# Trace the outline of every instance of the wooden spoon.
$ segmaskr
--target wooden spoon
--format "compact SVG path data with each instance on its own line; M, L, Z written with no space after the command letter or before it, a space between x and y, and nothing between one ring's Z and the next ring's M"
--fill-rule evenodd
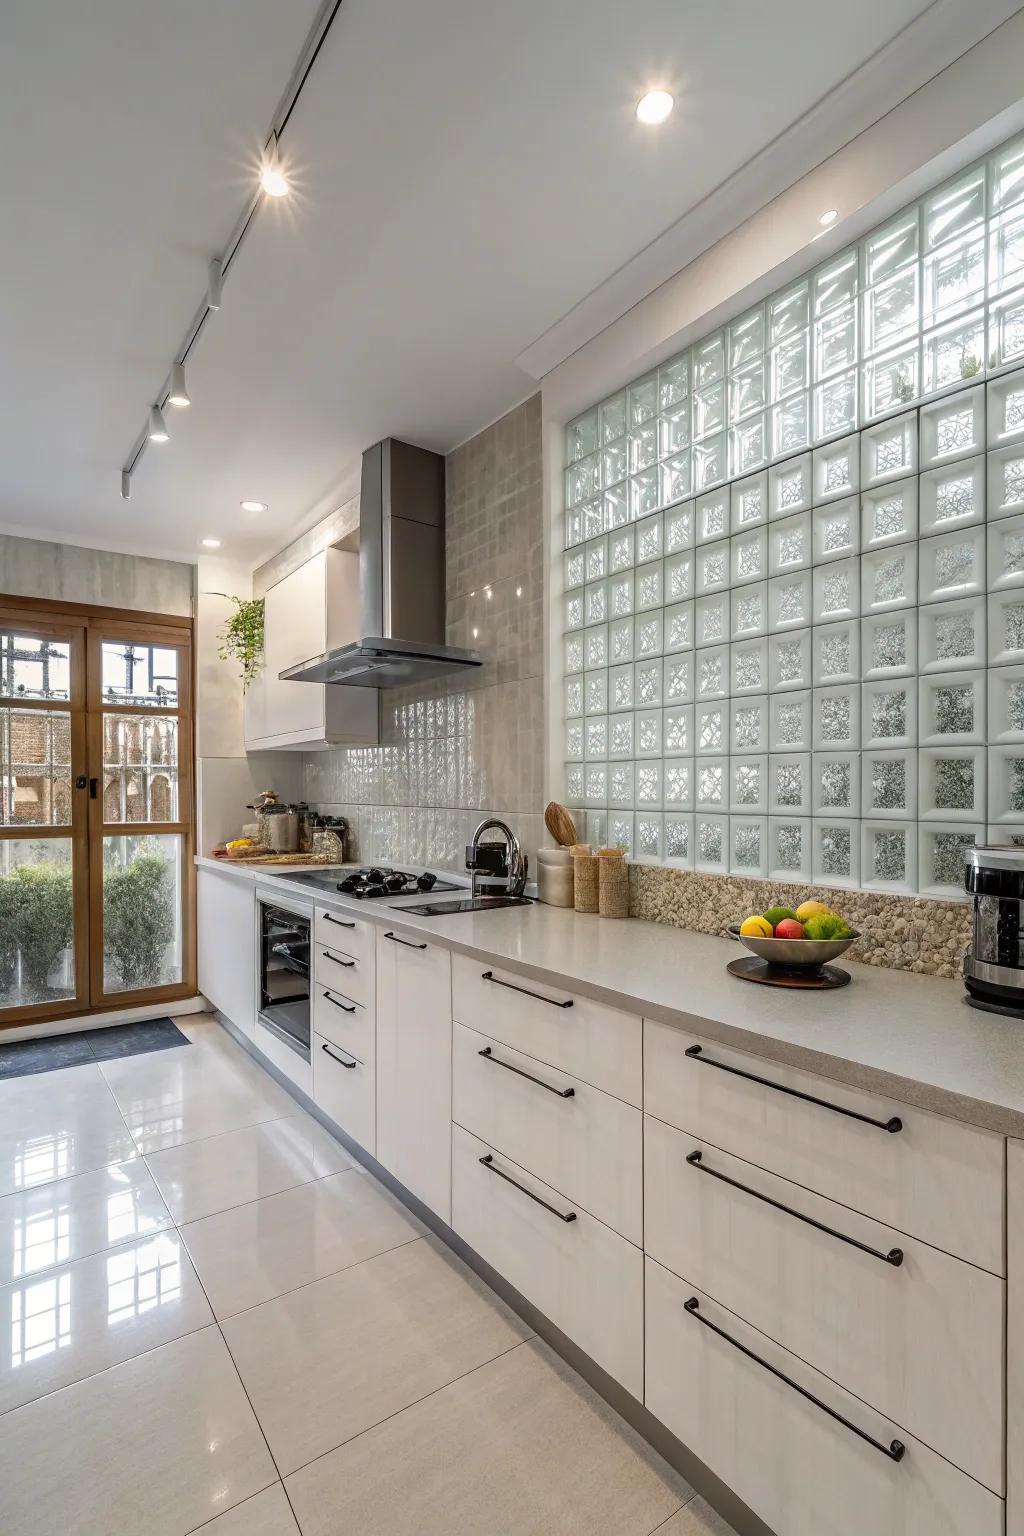
M546 828L558 844L563 847L570 847L578 842L578 832L571 812L562 804L552 801L546 806L544 817Z

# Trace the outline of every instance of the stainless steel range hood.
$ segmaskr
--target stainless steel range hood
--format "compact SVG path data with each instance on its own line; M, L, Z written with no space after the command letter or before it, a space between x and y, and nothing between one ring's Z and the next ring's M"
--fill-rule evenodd
M363 454L361 485L359 551L360 639L280 672L281 679L380 688L442 677L460 669L480 667L483 661L476 651L445 645L445 466L444 457L389 437Z

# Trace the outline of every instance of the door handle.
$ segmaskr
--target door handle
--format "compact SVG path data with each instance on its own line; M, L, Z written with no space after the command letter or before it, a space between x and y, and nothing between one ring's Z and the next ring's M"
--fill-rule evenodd
M326 958L337 964L346 968L354 968L356 964L356 960L343 960L333 954L329 951L323 949L322 954L323 958Z
M333 1061L347 1069L355 1069L358 1063L354 1060L348 1061L337 1055L332 1051L326 1043L322 1043L321 1048Z
M328 992L324 990L323 995L324 999L332 1003L337 1008L350 1014L353 1014L357 1011L355 1005L347 1006L339 1002Z
M89 794L91 799L96 800L98 793L98 777L91 777L89 780Z
M793 1097L893 1134L900 1132L903 1128L903 1121L898 1117L892 1117L885 1121L874 1118L832 1102L742 1070L729 1064L705 1056L701 1045L692 1045L685 1050L686 1057L696 1062L754 1082L780 1093Z
M414 943L399 937L391 931L387 931L383 936L387 939L397 943L405 947L418 950L426 950L429 946L425 943Z
M82 790L86 788L88 783L87 775L80 774L75 776L74 785L75 790Z

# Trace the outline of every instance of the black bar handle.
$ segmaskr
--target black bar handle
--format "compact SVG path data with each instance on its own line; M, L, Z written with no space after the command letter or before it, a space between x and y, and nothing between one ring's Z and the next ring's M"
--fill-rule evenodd
M345 1060L333 1052L326 1043L322 1043L321 1048L334 1061L347 1069L355 1069L358 1063L354 1060Z
M324 990L323 996L326 1000L330 1001L335 1007L350 1014L354 1014L356 1010L355 1004L349 1007L339 1002L328 992Z
M821 1232L838 1239L861 1251L894 1267L900 1267L905 1259L902 1248L895 1247L886 1252L876 1249L789 1206L708 1166L704 1161L702 1151L695 1150L687 1155L686 1161L691 1167L751 1196L774 1208L803 1222Z
M906 1452L906 1445L894 1438L888 1445L872 1436L750 1349L740 1341L714 1323L699 1311L699 1299L692 1295L684 1304L684 1310L747 1357L753 1361L894 1462L901 1462Z
M425 943L416 943L403 939L390 931L384 933L385 938L409 948L420 950L426 950L429 946Z
M498 978L491 971L487 971L482 974L482 979L492 983L544 1002L559 1008L566 1009L573 1007L573 999L561 1001L552 999L525 988Z
M494 1056L490 1046L478 1051L478 1055L534 1083L561 1098L567 1099L575 1096L575 1089L571 1087L561 1089L521 1069Z
M347 921L339 919L333 916L328 912L323 913L324 920L338 926L341 926L347 929L355 929L357 924L353 921Z
M98 777L90 777L89 782L89 794L91 799L96 799L98 795Z
M323 957L331 960L335 963L346 968L354 968L356 964L356 960L343 960L333 954L329 951L323 949L322 954Z
M686 1056L698 1062L773 1089L779 1092L818 1106L893 1134L903 1130L903 1121L897 1116L884 1121L870 1117L842 1106L767 1079L705 1056L701 1045L694 1045L686 1049Z
M577 1214L573 1211L563 1213L530 1190L516 1181L494 1163L493 1154L488 1154L479 1158L479 1162L489 1171L508 1183L563 1222L569 1223L577 1221Z

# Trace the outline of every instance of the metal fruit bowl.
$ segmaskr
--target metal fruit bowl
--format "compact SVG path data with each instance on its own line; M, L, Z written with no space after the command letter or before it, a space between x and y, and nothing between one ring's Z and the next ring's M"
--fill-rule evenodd
M788 939L743 936L739 931L739 924L729 925L728 932L749 950L772 965L787 969L817 968L843 954L860 936L856 930L851 930L850 937L832 940Z

